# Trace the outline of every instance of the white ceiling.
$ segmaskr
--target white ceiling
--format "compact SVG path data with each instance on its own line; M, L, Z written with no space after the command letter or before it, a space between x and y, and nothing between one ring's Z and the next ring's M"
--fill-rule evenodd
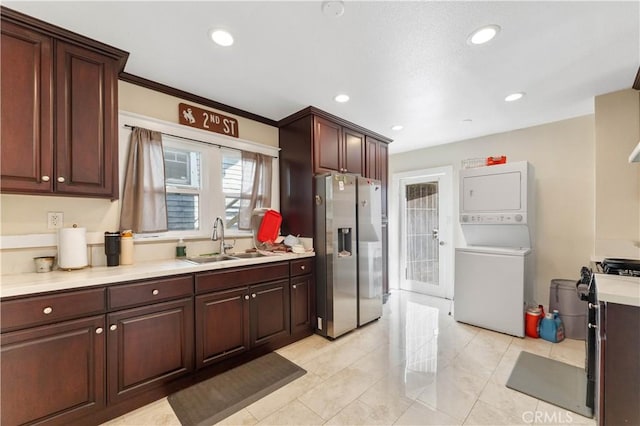
M337 18L322 14L322 1L144 2L64 2L2 1L6 6L130 52L126 72L278 121L310 104L395 140L389 150L394 153L501 132L593 113L595 96L631 87L640 63L640 1L536 2L346 1L344 14ZM498 24L503 30L487 45L471 46L466 41L471 31L488 24ZM232 33L236 43L230 48L217 47L208 38L208 31L213 28L223 27ZM522 90L528 94L518 102L504 103L505 95ZM347 104L337 104L332 98L343 91L352 97ZM400 132L389 129L396 123L405 127Z

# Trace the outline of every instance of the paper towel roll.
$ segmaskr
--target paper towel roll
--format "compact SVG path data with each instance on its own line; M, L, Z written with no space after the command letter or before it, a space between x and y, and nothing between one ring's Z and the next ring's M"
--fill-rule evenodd
M75 228L60 228L58 234L58 266L62 269L78 269L88 266L86 234L86 228Z

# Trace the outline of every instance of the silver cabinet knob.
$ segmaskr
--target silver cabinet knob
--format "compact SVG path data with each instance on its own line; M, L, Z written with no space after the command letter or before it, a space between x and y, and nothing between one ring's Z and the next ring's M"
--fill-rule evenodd
M44 182L48 182L50 179L50 177L45 175L41 177L41 180Z
M46 307L43 309L43 313L46 315L47 315L51 313L52 313L53 309L50 307Z
M159 290L155 289L152 291L152 295L154 295L154 296L159 294Z
M301 270L305 271L303 270L305 270L305 266L303 264L301 267Z
M245 295L244 298L245 300L249 300L249 295Z
M61 183L65 182L65 178L61 176L57 178L57 180L60 184Z
M256 298L257 297L255 293L254 292L251 296L252 298Z
M295 285L293 285L292 288L295 289L298 287Z
M101 334L103 332L103 328L99 327L97 329L96 327L95 333L97 334Z
M110 330L113 331L117 330L117 326L116 324L112 324L110 327Z

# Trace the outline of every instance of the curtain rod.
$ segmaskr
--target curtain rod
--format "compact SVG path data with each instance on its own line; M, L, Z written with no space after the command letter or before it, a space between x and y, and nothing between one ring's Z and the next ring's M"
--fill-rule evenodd
M207 142L191 138L172 134L163 132L159 132L163 135L181 139L194 142L208 145L212 146L216 146L219 148L223 148L242 152L244 150L237 148L222 145L214 143ZM132 130L137 127L140 128L139 126L133 126L128 124L124 124L124 127L132 129ZM262 154L276 159L279 157L277 156L266 154Z

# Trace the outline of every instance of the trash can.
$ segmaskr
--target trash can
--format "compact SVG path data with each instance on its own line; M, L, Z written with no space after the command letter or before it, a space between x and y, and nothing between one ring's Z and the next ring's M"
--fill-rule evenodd
M552 279L550 287L549 305L548 312L553 312L553 310L558 310L565 329L565 337L570 339L585 340L586 332L588 307L586 301L581 300L578 288L576 287L577 280L557 279Z

